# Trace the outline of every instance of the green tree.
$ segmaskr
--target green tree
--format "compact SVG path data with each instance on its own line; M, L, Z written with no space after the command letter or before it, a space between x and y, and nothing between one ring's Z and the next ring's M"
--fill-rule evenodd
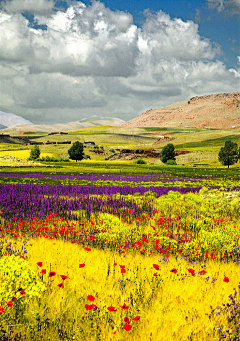
M165 163L169 160L175 160L175 152L174 145L170 143L168 144L162 149L161 156L161 160L164 164Z
M228 166L229 169L229 166L234 164L238 161L239 155L238 147L237 143L235 143L229 140L225 142L225 146L220 149L218 156L218 160L224 165Z
M68 149L69 158L73 160L80 161L83 159L84 155L83 148L83 144L78 141L76 141L76 143L75 141L69 150Z
M38 145L33 145L35 146L31 149L30 154L30 159L35 160L39 158L40 157L40 153L41 153L40 149Z

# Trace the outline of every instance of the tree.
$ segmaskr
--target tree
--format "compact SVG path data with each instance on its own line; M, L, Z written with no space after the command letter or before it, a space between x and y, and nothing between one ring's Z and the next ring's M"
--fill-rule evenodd
M40 153L41 153L40 149L38 145L33 145L35 146L31 149L30 154L30 159L36 160L37 159L40 157Z
M76 143L75 141L69 150L68 149L69 158L73 160L80 161L83 159L84 155L83 148L83 144L78 141L76 141Z
M229 166L234 164L238 161L239 157L238 145L229 140L225 142L225 146L221 148L218 155L218 159L223 165L227 165L229 169Z
M175 152L174 145L170 143L168 144L162 149L161 156L161 160L164 164L165 163L169 160L175 160Z

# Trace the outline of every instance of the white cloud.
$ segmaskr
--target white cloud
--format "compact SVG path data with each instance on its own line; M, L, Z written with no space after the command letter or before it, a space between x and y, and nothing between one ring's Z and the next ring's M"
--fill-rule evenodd
M240 0L207 0L208 4L210 8L215 8L220 12L225 10L229 10L231 14L240 14Z
M80 2L72 2L66 11L56 11L44 16L40 11L35 17L39 24L47 25L47 30L36 29L29 27L28 20L15 10L11 13L0 12L0 46L1 100L0 110L14 112L34 122L64 122L78 120L89 115L116 116L127 120L150 108L165 106L175 101L198 95L217 92L237 91L239 87L239 70L228 70L223 63L216 60L220 52L209 40L200 36L197 24L179 19L173 19L167 14L160 11L154 14L146 12L146 17L141 29L133 24L133 18L129 13L111 10L102 3L95 1L90 7Z
M26 11L31 12L37 14L47 14L48 12L52 10L55 5L54 0L3 0L0 5L6 12L11 13L21 13Z

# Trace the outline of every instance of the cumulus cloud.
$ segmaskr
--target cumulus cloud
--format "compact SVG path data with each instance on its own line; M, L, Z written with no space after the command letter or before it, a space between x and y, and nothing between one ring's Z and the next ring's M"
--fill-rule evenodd
M208 4L210 8L215 8L220 12L225 10L229 10L231 14L240 14L240 0L207 0Z
M48 16L39 10L34 12L36 21L40 25L47 25L47 30L33 28L19 10L8 9L18 1L4 1L5 6L0 13L0 37L1 105L0 110L11 111L37 123L46 122L66 122L83 118L90 115L115 116L128 120L147 109L164 106L172 102L207 93L235 91L239 88L239 70L228 70L223 63L216 60L222 51L209 40L199 35L197 23L174 18L161 11L154 13L145 11L145 20L141 28L135 25L131 14L119 11L112 11L101 2L95 1L89 6L81 2L70 2L67 10L49 12ZM51 1L46 0L39 3L50 6ZM21 2L27 4L27 0Z
M9 13L20 13L28 11L29 12L37 14L45 14L52 10L53 9L55 5L54 0L7 0L3 0L0 5L2 9Z

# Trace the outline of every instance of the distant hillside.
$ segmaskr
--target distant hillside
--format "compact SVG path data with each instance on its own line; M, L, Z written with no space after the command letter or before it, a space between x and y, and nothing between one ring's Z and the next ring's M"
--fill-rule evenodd
M49 125L43 124L39 125L31 124L18 124L9 128L13 130L21 132L39 132L37 131L46 132L53 132L71 130L77 130L82 128L100 126L119 126L125 122L125 121L122 120L117 118L112 118L92 117L88 119L83 119L82 121L66 123L66 124L60 124Z
M185 101L177 102L164 108L152 109L145 112L128 122L124 123L121 127L176 127L180 128L189 127L205 128L226 129L230 129L234 127L240 127L240 92L234 93L225 93L194 97Z
M30 121L23 118L22 117L12 113L8 113L0 111L0 129L4 129L9 127L14 126L18 124L32 124Z

